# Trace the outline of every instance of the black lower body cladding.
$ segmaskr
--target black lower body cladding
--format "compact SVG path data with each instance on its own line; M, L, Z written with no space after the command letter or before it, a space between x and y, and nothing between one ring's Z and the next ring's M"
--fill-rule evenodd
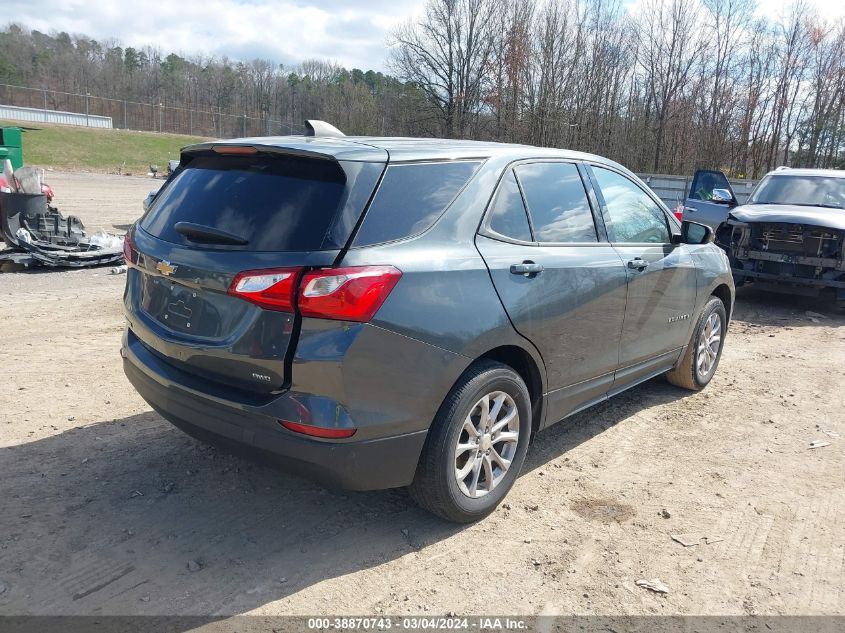
M387 438L337 443L297 437L278 426L274 428L272 419L251 415L234 408L227 408L199 397L173 384L165 385L138 366L138 361L124 354L124 370L133 386L155 411L179 429L206 443L316 481L327 486L357 490L381 489L405 486L412 481L418 458L426 437L426 430Z

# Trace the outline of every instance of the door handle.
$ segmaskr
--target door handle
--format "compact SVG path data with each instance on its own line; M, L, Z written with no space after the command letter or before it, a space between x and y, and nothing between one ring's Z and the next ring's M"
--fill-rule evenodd
M519 264L513 264L509 267L512 274L529 276L540 273L544 270L543 266L532 261L527 260Z
M627 262L628 268L636 270L641 271L648 267L648 262L639 257L635 257L635 258Z
M684 207L684 212L696 212L698 208L687 206Z

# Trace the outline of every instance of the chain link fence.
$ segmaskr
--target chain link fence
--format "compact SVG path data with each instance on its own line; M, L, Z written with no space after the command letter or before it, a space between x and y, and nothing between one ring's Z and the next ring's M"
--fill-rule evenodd
M92 116L110 117L114 128L219 138L229 138L253 136L302 134L302 127L279 119L254 117L225 112L221 109L202 110L170 106L160 103L146 103L108 98L91 95L0 84L0 104L42 110L46 113L52 111L71 112L85 117Z

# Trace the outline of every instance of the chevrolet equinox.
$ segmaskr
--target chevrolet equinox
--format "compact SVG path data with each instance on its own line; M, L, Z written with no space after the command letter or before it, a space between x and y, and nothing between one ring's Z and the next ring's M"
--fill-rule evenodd
M472 522L491 512L511 488L523 464L530 440L544 427L664 372L672 384L697 391L709 383L718 365L735 294L730 268L709 227L677 220L639 178L615 162L590 154L517 145L434 139L346 137L330 133L206 142L183 149L179 166L124 239L128 269L124 299L128 326L121 346L126 375L143 398L166 419L193 436L232 449L241 449L328 485L361 490L408 486L415 501L452 522Z

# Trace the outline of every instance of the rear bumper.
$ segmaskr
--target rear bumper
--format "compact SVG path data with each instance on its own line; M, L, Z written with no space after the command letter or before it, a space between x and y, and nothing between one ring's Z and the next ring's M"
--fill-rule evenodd
M313 440L294 433L282 427L274 417L257 413L250 407L225 403L219 399L195 391L167 377L166 372L157 370L157 359L139 343L128 345L125 338L122 353L125 374L134 387L153 409L178 428L199 439L329 486L355 490L372 490L405 486L411 483L426 436L426 430L360 440ZM277 398L283 400L288 397L283 394Z

